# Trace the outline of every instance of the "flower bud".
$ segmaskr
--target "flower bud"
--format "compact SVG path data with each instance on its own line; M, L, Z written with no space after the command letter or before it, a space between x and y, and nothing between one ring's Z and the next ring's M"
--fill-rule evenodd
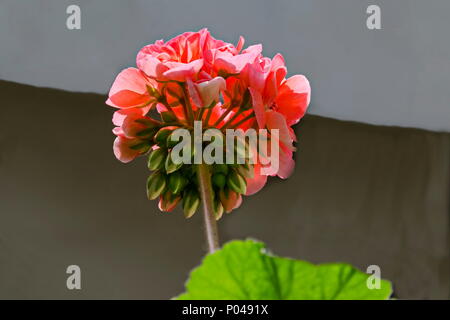
M180 201L182 196L178 195L174 195L169 191L167 192L166 192L160 196L160 200L158 205L160 210L165 212L169 212L173 210Z
M229 170L228 169L228 165L226 164L214 164L214 172L217 173L222 173L226 175L227 175Z
M172 148L178 144L182 138L178 136L177 139L175 136L173 131L167 138L166 143L166 144L168 148Z
M253 165L246 163L245 164L239 165L237 168L238 173L242 175L245 179L246 178L252 179L254 176L254 170Z
M213 185L214 185L220 189L224 188L224 187L226 184L226 176L222 173L214 173L212 177L212 181Z
M167 173L172 173L176 171L181 168L183 164L182 162L178 163L174 163L171 156L171 153L169 152L165 160L165 169Z
M138 123L141 124L150 129L154 129L158 128L162 126L162 124L161 122L149 117L144 117L134 120Z
M203 104L202 107L207 107L214 104L214 102L219 101L219 95L221 90L225 90L226 86L226 82L223 78L219 76L211 80L202 82L195 85Z
M183 200L183 209L185 217L188 218L192 217L198 208L200 204L200 198L196 190L192 189L190 189L185 192L184 191Z
M169 111L165 111L160 113L162 121L166 123L170 123L177 122L178 119L177 118L174 114L174 113Z
M234 170L232 170L229 174L227 178L227 184L230 188L232 190L236 192L241 194L245 194L246 192L246 180L239 174Z
M153 150L149 156L148 161L148 169L152 171L160 169L164 167L165 162L167 155L167 150L163 148L160 148Z
M227 213L229 213L234 209L235 209L240 206L240 205L242 201L242 196L239 194L229 189L226 188L219 191L219 198L222 205L224 209Z
M169 175L169 188L173 194L179 194L184 188L187 184L188 182L187 178L182 175L182 174L178 171Z
M224 210L224 209L221 203L219 198L216 198L214 201L214 212L216 220L218 220L222 217Z
M142 154L143 153L147 152L150 148L151 147L151 143L148 141L140 140L142 141L139 141L135 144L129 146L130 149L135 150Z
M154 137L154 140L158 145L166 147L166 142L168 137L176 127L172 126L167 126L169 127L164 127L159 130Z
M149 200L153 200L160 196L161 194L164 190L166 186L166 178L164 174L158 171L157 171L150 175L147 181L147 196Z

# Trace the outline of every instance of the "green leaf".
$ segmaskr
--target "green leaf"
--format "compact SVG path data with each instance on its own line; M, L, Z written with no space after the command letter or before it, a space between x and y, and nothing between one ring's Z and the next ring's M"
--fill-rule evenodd
M208 299L213 300L348 300L356 299L360 300L384 300L389 298L392 293L391 282L382 279L380 289L369 289L366 283L370 275L364 273L347 264L327 264L315 265L308 262L279 257L268 254L263 243L250 240L229 242L220 250L205 257L201 266L193 270L186 286L187 292L177 297L177 299L186 300Z

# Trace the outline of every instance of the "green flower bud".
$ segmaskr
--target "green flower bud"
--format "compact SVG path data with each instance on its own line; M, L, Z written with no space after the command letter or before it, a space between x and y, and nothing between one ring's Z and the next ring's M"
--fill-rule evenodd
M189 189L184 193L183 198L183 209L185 217L188 218L192 217L194 215L200 204L200 198L196 190L192 189Z
M250 179L254 177L254 170L253 165L246 163L237 167L237 171L244 177L246 178L250 178Z
M182 174L178 171L169 175L169 188L173 194L179 194L184 188L187 184L188 182L187 178L182 175Z
M143 117L143 118L136 119L135 122L139 123L146 126L147 128L152 129L160 128L162 125L162 123L152 118L147 117Z
M170 123L177 122L178 119L177 118L172 112L168 111L165 111L160 113L162 121L166 123Z
M226 176L222 173L214 173L212 177L212 181L213 185L214 185L220 189L224 188L224 187L226 184Z
M141 131L137 132L136 136L141 138L152 139L154 136L158 129L156 128L148 128Z
M172 132L176 127L171 126L169 127L164 127L159 130L154 137L154 140L158 145L163 146L165 147L166 145L167 138Z
M153 200L160 196L164 190L166 186L166 178L164 174L158 171L157 171L150 175L147 181L147 196L149 200Z
M236 171L232 170L229 174L227 178L227 184L230 188L232 190L236 192L241 194L245 194L247 185L246 184L246 180L239 174Z
M217 173L224 173L222 174L227 175L229 170L227 164L214 164L214 172Z
M173 132L167 137L166 144L168 148L172 148L178 144L182 138L175 139L174 136Z
M214 212L216 220L218 220L222 217L224 210L224 208L221 203L218 197L216 197L214 201Z
M137 143L134 145L128 147L131 149L136 150L140 152L140 153L144 153L148 151L152 145L150 141L142 141Z
M163 168L164 166L167 155L167 150L163 148L160 148L153 150L149 156L148 161L148 168L153 171L156 170Z
M166 158L165 164L165 168L167 173L172 173L176 171L182 167L183 165L183 163L179 163L177 164L173 162L170 151Z

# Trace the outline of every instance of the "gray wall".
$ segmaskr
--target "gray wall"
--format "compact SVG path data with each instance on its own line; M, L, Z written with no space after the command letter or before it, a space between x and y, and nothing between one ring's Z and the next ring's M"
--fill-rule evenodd
M36 88L0 81L0 94L2 98L0 136L0 298L170 298L183 291L183 284L190 270L199 263L205 247L200 213L186 221L179 210L168 214L159 212L155 202L146 200L145 183L148 173L143 157L125 166L112 155L111 108L104 105L105 96L75 93ZM222 240L251 237L262 240L277 254L317 262L349 262L364 270L371 264L379 265L385 278L393 280L398 298L449 298L450 289L449 206L450 134L436 133L418 130L374 126L329 119L308 115L296 129L299 140L296 172L286 181L274 179L259 193L245 199L241 208L219 222ZM66 290L66 266L77 263L82 269L82 291Z
M339 0L179 0L130 0L1 0L0 5L0 79L77 91L90 91L105 93L117 73L124 67L134 65L135 54L144 45L161 38L167 39L186 30L195 30L207 26L217 37L234 42L243 34L249 44L263 42L266 55L272 56L279 51L285 55L290 73L305 73L312 82L314 104L309 113L343 119L380 124L407 126L450 131L450 58L450 44L448 40L450 4L449 0ZM82 30L72 31L66 29L66 9L69 4L80 4L82 12ZM379 4L382 11L382 30L371 31L366 28L366 9L369 4Z

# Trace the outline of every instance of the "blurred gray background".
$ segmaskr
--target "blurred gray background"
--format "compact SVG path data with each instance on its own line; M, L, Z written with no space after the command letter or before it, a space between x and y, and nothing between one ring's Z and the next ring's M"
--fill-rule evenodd
M219 221L222 240L251 237L263 240L276 254L317 262L347 261L364 270L370 264L380 264L383 277L392 280L399 298L450 298L449 197L450 193L450 126L450 45L448 41L450 2L444 0L416 1L303 0L281 1L249 0L136 1L100 0L71 1L41 0L0 0L0 121L0 298L143 298L170 298L183 291L183 284L190 270L199 263L205 251L201 215L186 221L179 211L164 215L145 196L146 169L144 158L123 166L112 155L112 108L104 106L105 95L115 76L123 68L134 65L135 54L142 46L161 38L167 39L184 31L208 27L217 38L235 42L242 33L249 44L263 42L266 56L283 52L290 74L303 73L310 79L313 91L309 114L296 128L299 144L296 172L286 181L272 179L263 191L245 199L242 208ZM78 264L82 270L82 291L69 291L66 287L66 266ZM70 3L81 6L82 30L66 30L66 8ZM381 6L382 30L366 29L366 8L370 3Z
M192 0L186 1L164 0L82 0L0 0L0 79L69 90L105 93L116 75L122 68L135 65L135 55L142 46L161 38L168 39L182 32L208 27L216 37L235 43L240 35L246 36L247 44L263 43L266 55L272 56L278 52L284 54L290 74L303 73L311 80L315 103L309 113L341 119L381 124L425 128L435 130L450 130L450 42L448 42L450 2L446 0L339 0ZM368 30L366 26L366 9L371 3L381 6L382 30ZM66 25L66 7L75 3L81 7L81 30L67 30Z

